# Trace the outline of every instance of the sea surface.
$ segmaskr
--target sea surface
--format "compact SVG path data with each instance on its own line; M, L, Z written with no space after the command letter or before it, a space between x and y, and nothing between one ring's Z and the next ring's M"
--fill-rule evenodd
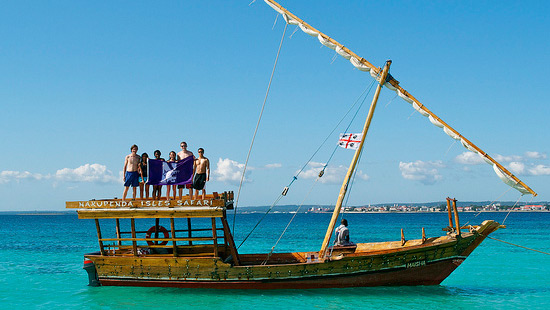
M89 287L86 273L83 269L83 254L99 250L94 220L78 220L76 214L48 215L19 215L15 213L2 213L0 217L0 302L1 309L189 309L429 309L550 309L550 256L516 247L487 238L458 269L439 286L354 288L345 289L285 290L274 291L107 287ZM425 227L428 237L442 234L441 228L448 225L447 214L431 213L391 214L344 214L349 223L351 240L355 242L400 240L400 229L404 228L406 239L421 238L421 228ZM511 213L506 220L507 228L499 230L491 235L495 238L550 253L550 213L534 212L530 213ZM277 252L318 250L331 214L298 214L275 249ZM278 213L268 215L239 250L241 253L268 252L280 236L293 214ZM236 214L236 243L239 244L263 214ZM483 213L474 218L475 213L462 213L461 223L479 224L484 218L502 222L507 213ZM108 224L103 230L113 229Z

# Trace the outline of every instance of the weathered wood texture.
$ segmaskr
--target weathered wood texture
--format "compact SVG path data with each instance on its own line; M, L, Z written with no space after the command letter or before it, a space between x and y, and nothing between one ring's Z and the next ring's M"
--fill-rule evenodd
M224 209L223 207L175 207L173 208L129 208L107 209L81 209L77 211L79 219L100 219L133 218L203 218L222 217Z

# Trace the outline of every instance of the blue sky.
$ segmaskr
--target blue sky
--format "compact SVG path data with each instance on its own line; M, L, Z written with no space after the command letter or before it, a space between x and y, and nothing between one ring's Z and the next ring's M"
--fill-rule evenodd
M77 1L20 1L4 3L0 15L0 139L2 147L0 154L0 210L64 210L64 201L121 197L121 174L124 157L135 142L143 153L179 151L179 141L186 140L193 151L202 146L211 161L212 181L207 184L207 191L236 190L265 92L285 22L264 1L237 1L89 2ZM533 201L549 200L550 160L547 83L550 70L550 42L548 38L550 3L543 1L501 1L497 2L471 1L422 2L412 1L312 1L280 1L285 8L377 66L383 66L385 60L392 59L391 74L410 92L432 111L489 154L498 159L539 194ZM265 110L249 164L250 169L241 194L240 206L270 205L373 79L312 37L289 25ZM462 200L517 200L520 194L503 183L488 165L481 163L387 88L383 90L348 204L439 201L449 196ZM280 204L334 204L353 151L338 149L329 164L326 176L311 189L320 166L326 163L345 125L339 127L310 163ZM349 131L360 132L373 91Z

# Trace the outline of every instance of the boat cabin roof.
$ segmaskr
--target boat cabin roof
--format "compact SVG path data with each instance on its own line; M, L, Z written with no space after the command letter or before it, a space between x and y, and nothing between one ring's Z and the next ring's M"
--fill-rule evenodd
M187 197L180 199L166 200L138 199L121 201L121 199L109 199L81 201L72 201L66 202L66 209L77 209L79 219L138 218L209 218L224 217L226 209L233 209L233 192L225 192L220 195L216 193L206 196L205 199L190 199Z

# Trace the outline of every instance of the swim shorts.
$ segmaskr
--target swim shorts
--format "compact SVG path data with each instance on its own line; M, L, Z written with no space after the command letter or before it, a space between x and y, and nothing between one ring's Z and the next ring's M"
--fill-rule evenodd
M124 186L126 187L130 187L130 186L134 187L138 187L139 185L139 179L138 181L139 175L137 171L129 172L127 171L125 175L125 181Z
M193 182L193 188L197 190L203 190L206 182L206 173L201 173L203 174L195 174L195 176Z
M183 189L185 188L190 189L192 188L192 184L185 184L183 185L178 185L177 188L179 189Z
M147 183L148 179L148 177L142 177L144 178L140 177L139 178L139 183Z

